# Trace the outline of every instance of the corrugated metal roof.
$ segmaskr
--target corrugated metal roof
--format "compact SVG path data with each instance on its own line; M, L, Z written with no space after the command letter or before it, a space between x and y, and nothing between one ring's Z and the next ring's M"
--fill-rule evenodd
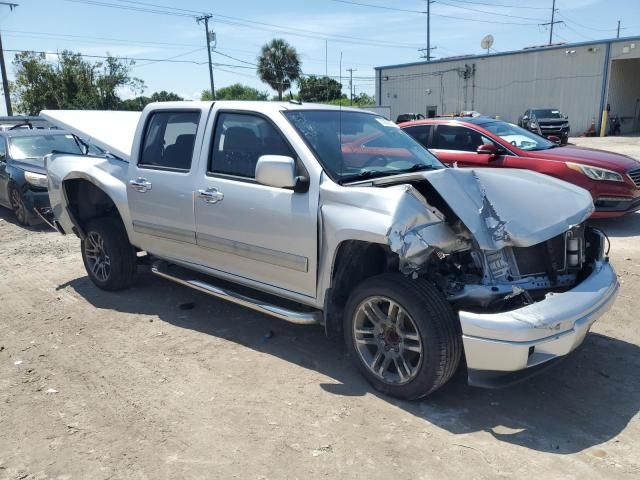
M488 54L468 55L438 59L439 60L413 62L375 67L375 70L389 69L423 65L427 65L451 62L452 61L469 60L504 56L558 49L565 49L571 47L575 47L613 43L633 41L640 41L640 36L632 36L634 37L615 38L572 43L556 44L548 46L528 47L518 50Z

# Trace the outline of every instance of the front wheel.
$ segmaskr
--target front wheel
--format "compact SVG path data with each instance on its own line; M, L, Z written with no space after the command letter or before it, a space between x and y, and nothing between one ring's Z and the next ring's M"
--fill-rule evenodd
M414 280L400 274L384 274L366 280L353 291L349 298L345 311L344 330L347 347L359 369L374 388L387 395L409 400L426 396L446 383L458 367L462 349L461 340L456 328L457 320L456 315L444 297L432 284L420 279Z
M113 218L99 218L89 222L84 230L86 235L81 244L81 250L84 265L89 277L95 285L104 290L113 291L119 290L129 287L133 282L137 268L137 260L135 248L129 242L127 234L121 222Z
M15 216L18 223L23 226L30 226L30 215L29 211L24 202L23 196L17 187L10 186L9 190L10 204Z

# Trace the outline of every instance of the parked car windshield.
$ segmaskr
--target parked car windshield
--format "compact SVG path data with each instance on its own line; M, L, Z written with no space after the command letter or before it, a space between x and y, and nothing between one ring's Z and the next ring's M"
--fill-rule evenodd
M291 110L283 113L306 141L330 176L340 183L362 179L423 170L439 169L444 167L429 151L404 132L394 123L380 116L359 112L332 110Z
M482 127L520 149L529 151L544 150L556 147L556 144L525 129L509 123L496 121L488 123L482 125Z
M537 109L532 112L538 119L559 119L564 118L562 114L559 110L555 109Z
M41 158L55 150L61 152L76 154L83 154L80 147L71 134L56 134L54 135L40 135L18 136L10 138L10 157L17 160Z

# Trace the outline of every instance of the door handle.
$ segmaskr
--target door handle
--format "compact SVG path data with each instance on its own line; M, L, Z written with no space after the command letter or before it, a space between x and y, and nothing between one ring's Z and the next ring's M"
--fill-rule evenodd
M219 202L223 200L224 194L213 187L205 189L198 189L198 197L202 199L207 203L214 204Z
M144 193L152 189L152 184L142 177L138 177L138 178L130 180L129 183L132 189L133 189L140 193Z

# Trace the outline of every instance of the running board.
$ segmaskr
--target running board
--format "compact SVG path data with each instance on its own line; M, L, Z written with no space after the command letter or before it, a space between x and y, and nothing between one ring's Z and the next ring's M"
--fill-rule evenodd
M190 279L186 276L179 276L168 272L168 264L163 261L154 264L151 268L152 272L157 275L164 278L207 294L254 310L292 323L304 325L311 325L320 324L321 314L319 311L300 311L273 304L232 291L213 284L196 279Z

